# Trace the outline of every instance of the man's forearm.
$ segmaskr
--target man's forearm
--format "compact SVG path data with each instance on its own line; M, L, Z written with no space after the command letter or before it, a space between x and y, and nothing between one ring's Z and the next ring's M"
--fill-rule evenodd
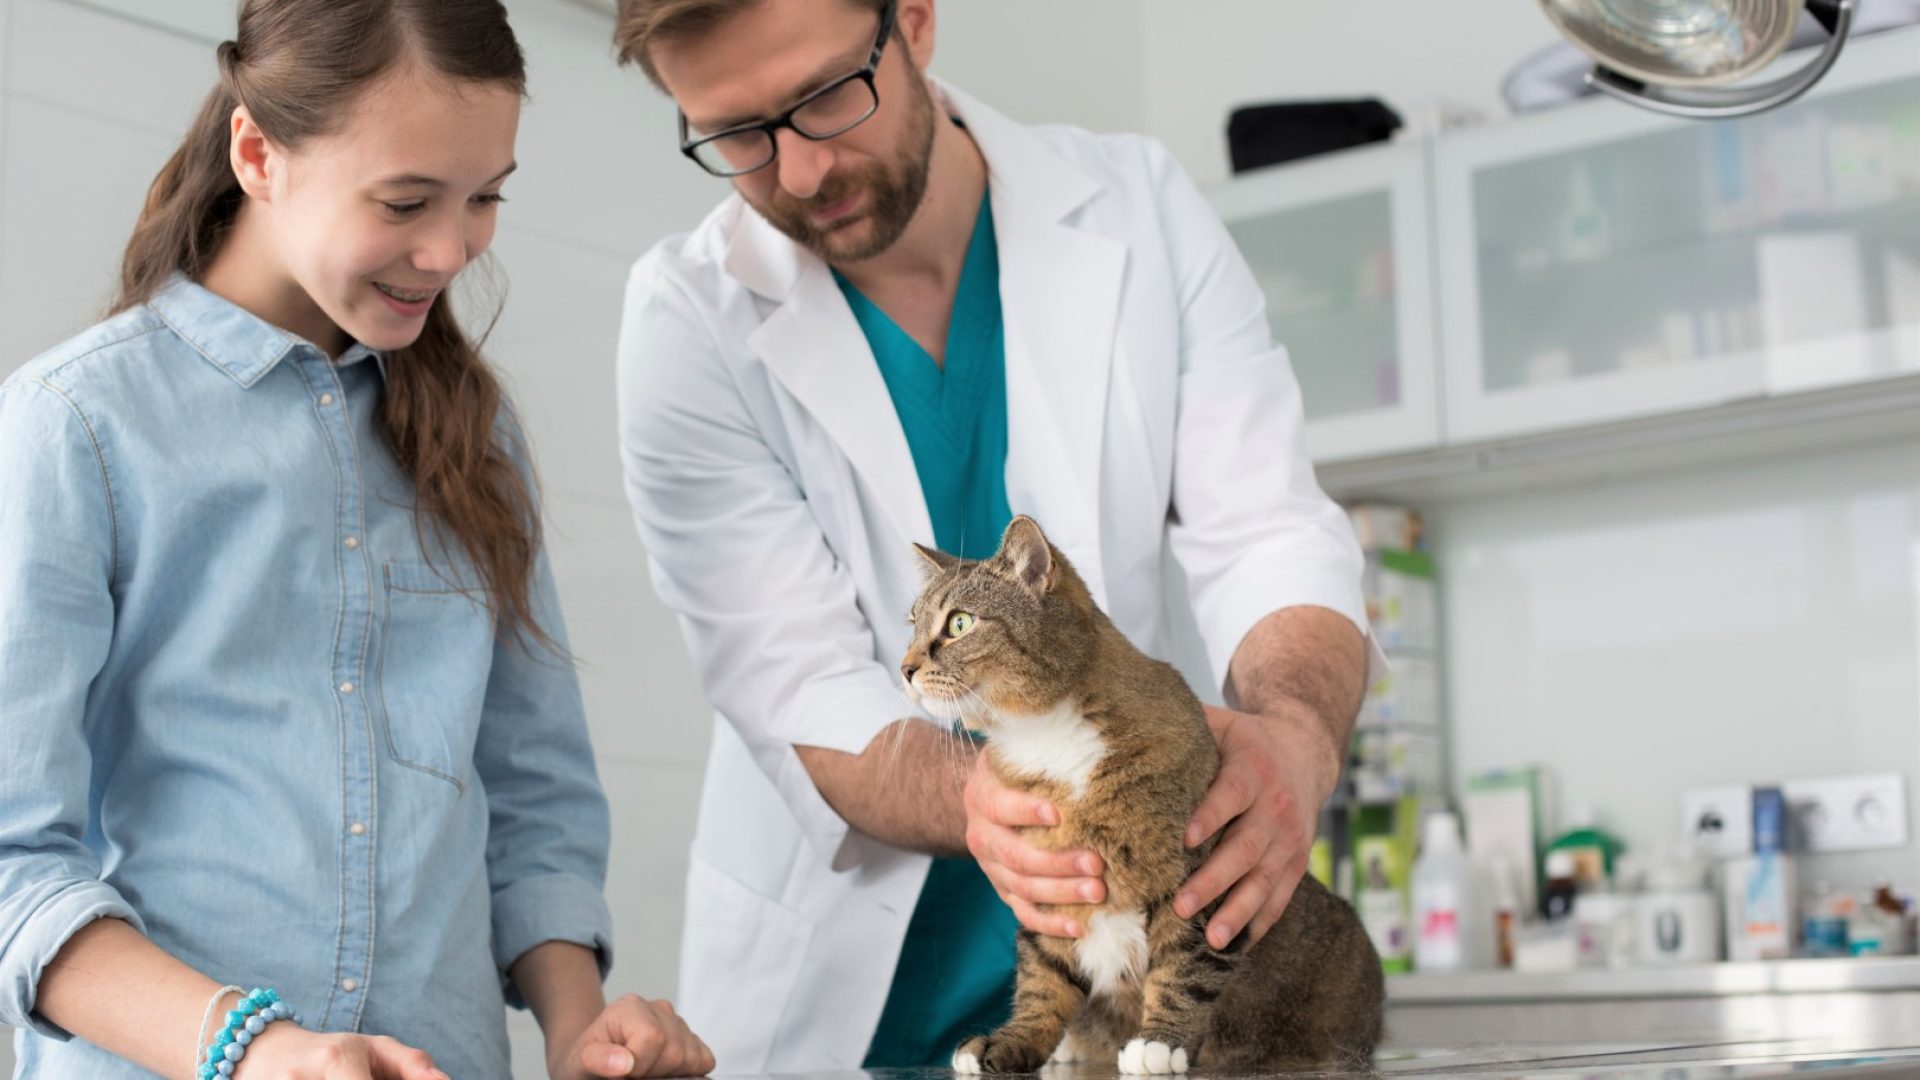
M855 829L894 846L941 856L966 856L963 791L977 751L971 742L923 721L908 719L895 723L877 735L860 755L811 746L796 746L800 759L829 805Z
M1366 688L1368 650L1365 637L1348 617L1326 608L1303 606L1275 610L1256 625L1236 649L1230 668L1227 690L1231 707L1239 711L1312 723L1324 734L1334 776L1338 774Z

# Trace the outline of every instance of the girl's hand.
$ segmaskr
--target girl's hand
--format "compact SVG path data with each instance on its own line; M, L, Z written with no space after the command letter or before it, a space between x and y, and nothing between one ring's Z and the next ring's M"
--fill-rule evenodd
M233 1074L235 1080L449 1080L448 1075L437 1069L429 1055L389 1037L309 1032L285 1021L269 1025L253 1042Z
M557 1059L548 1062L552 1080L612 1077L691 1077L707 1075L716 1066L713 1054L665 1000L651 1001L629 994L611 1003Z

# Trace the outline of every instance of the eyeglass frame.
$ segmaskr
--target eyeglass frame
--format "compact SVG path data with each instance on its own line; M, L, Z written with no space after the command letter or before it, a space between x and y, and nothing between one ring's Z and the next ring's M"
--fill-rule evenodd
M777 117L738 125L691 140L690 125L683 110L677 110L681 152L711 175L729 179L758 172L772 164L778 157L777 131L788 128L809 141L821 142L840 136L872 118L880 108L880 97L875 78L886 45L894 33L899 0L887 0L882 12L878 33L866 63L854 71L829 81L810 92ZM859 118L830 133L816 134L806 131L793 122L794 115L821 98L842 88L854 80L865 82L873 101L873 107ZM765 161L753 167L732 172L717 172L698 156L698 149L705 144L757 130L764 132L772 149Z

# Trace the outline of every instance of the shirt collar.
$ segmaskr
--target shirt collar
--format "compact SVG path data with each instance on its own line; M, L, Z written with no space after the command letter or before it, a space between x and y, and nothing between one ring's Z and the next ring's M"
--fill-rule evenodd
M245 389L254 386L265 374L296 349L308 349L313 355L324 358L324 351L300 337L271 324L178 273L146 304L171 330L210 363L219 368ZM356 341L335 363L341 368L371 358L384 379L384 355Z

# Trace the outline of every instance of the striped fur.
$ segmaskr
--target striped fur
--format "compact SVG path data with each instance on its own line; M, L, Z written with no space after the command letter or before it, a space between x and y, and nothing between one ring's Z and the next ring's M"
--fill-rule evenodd
M1194 1069L1263 1071L1366 1067L1379 1037L1384 988L1379 961L1352 908L1310 879L1303 880L1281 921L1251 949L1243 938L1217 951L1203 937L1208 910L1187 921L1172 914L1172 896L1211 849L1186 850L1183 829L1220 765L1201 705L1173 668L1140 654L1097 608L1075 571L1029 519L1018 518L993 559L967 563L929 552L928 585L914 607L915 641L903 666L909 689L936 715L954 715L988 736L987 762L1002 782L1045 796L1061 810L1061 825L1027 830L1030 841L1051 849L1092 848L1105 858L1108 895L1104 903L1060 908L1089 929L1079 942L1019 934L1016 998L1009 1023L956 1049L952 1065L961 1073L1030 1072L1051 1059L1113 1062L1123 1073L1168 1074ZM973 617L955 624L954 611Z

